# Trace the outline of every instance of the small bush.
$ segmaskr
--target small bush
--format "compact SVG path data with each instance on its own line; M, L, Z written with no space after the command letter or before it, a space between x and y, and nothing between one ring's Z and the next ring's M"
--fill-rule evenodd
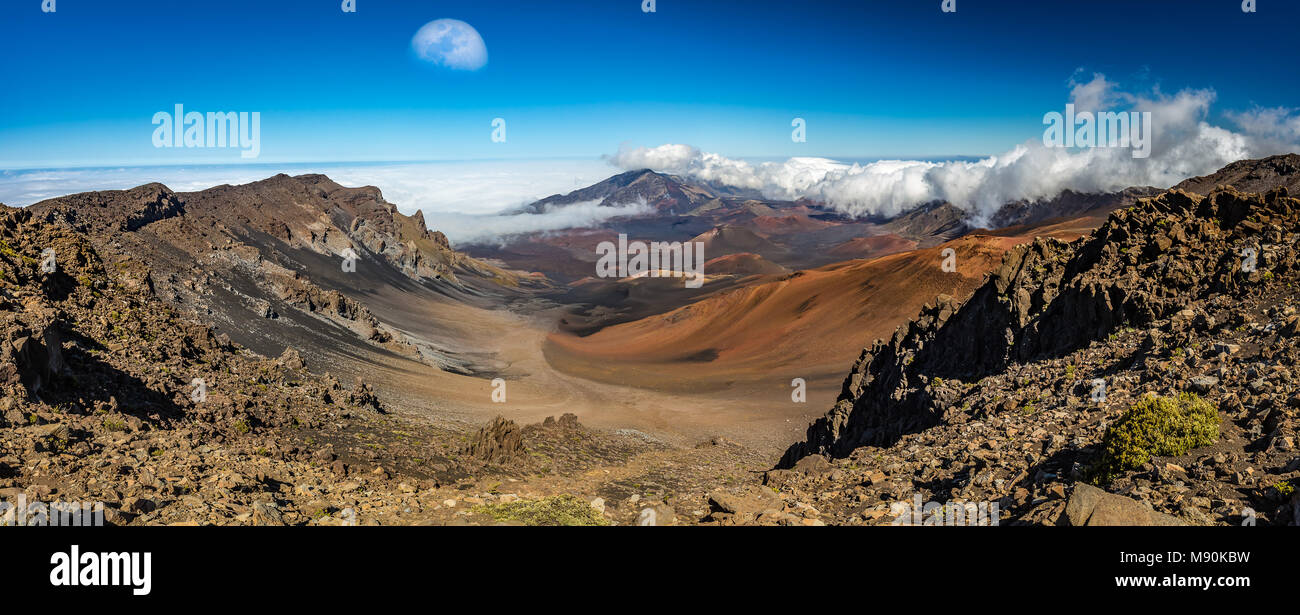
M474 508L474 512L487 514L499 521L518 521L530 526L598 526L609 525L609 521L582 499L572 495L565 494L534 500L518 500L513 502L481 505Z
M1137 468L1150 461L1153 456L1172 456L1181 455L1192 449L1211 445L1218 440L1219 432L1219 418L1216 408L1195 394L1184 393L1176 397L1147 397L1132 406L1106 431L1101 444L1101 457L1092 470L1092 481L1098 483L1109 483L1120 473Z
M1288 481L1283 480L1276 483L1272 486L1284 497L1288 497L1295 493L1295 487Z

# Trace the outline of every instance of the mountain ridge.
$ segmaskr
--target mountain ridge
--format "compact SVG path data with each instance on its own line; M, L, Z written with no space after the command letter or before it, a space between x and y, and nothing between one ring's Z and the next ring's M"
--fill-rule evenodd
M178 193L156 183L121 191L88 192L42 201L26 208L38 218L85 233L116 270L141 272L142 282L190 314L214 322L240 343L276 357L286 344L303 348L345 348L360 343L457 371L473 370L472 362L455 356L443 343L408 334L392 314L376 315L372 289L482 304L493 293L515 293L522 287L542 287L543 281L518 275L454 251L443 233L427 229L422 214L404 216L374 187L345 188L320 173L293 177L281 174L244 185L223 185L196 192ZM359 276L347 273L348 255L355 255L352 268L365 272Z

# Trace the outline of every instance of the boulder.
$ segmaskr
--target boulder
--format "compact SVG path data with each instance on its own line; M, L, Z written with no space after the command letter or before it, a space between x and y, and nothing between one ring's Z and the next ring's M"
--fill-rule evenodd
M1170 526L1187 525L1176 517L1154 511L1146 505L1130 498L1110 493L1088 484L1077 483L1058 522L1059 525L1076 526Z

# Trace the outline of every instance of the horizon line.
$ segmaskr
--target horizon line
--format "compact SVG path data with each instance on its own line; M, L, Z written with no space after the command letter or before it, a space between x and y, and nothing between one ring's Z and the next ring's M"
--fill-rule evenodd
M305 160L236 162L189 162L149 163L143 162L114 164L94 163L81 163L58 165L10 166L0 163L0 173L36 171L91 170L200 167L204 168L233 167L336 165L374 165L507 162L577 161L586 160L596 162L604 161L607 153L596 157L580 156L511 157L501 158L450 158L416 159L350 160ZM734 155L737 159L759 161L782 161L797 158L821 158L831 160L849 162L894 160L939 161L966 160L976 160L987 158L991 154L903 155L845 155L812 154L796 156L764 156ZM619 168L612 164L611 168Z

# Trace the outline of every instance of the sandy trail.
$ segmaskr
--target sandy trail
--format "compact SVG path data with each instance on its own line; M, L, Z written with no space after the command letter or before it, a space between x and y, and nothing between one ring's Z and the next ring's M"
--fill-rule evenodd
M499 376L505 380L506 403L493 403L492 376L479 377L454 374L405 358L371 352L370 363L360 367L353 359L329 358L331 372L360 376L379 391L381 398L399 411L417 414L439 423L459 424L463 428L476 428L498 415L527 424L568 412L576 414L585 425L605 430L633 429L677 446L689 446L714 436L722 436L759 451L776 455L802 435L810 419L823 413L838 392L840 382L811 384L807 403L795 404L790 397L789 379L775 379L767 386L699 387L701 392L691 393L691 383L684 383L681 391L664 391L595 381L560 372L542 352L547 337L554 332L561 307L527 315L460 305L440 304L429 308L430 323L453 318L467 348L476 353L491 353L502 366Z

